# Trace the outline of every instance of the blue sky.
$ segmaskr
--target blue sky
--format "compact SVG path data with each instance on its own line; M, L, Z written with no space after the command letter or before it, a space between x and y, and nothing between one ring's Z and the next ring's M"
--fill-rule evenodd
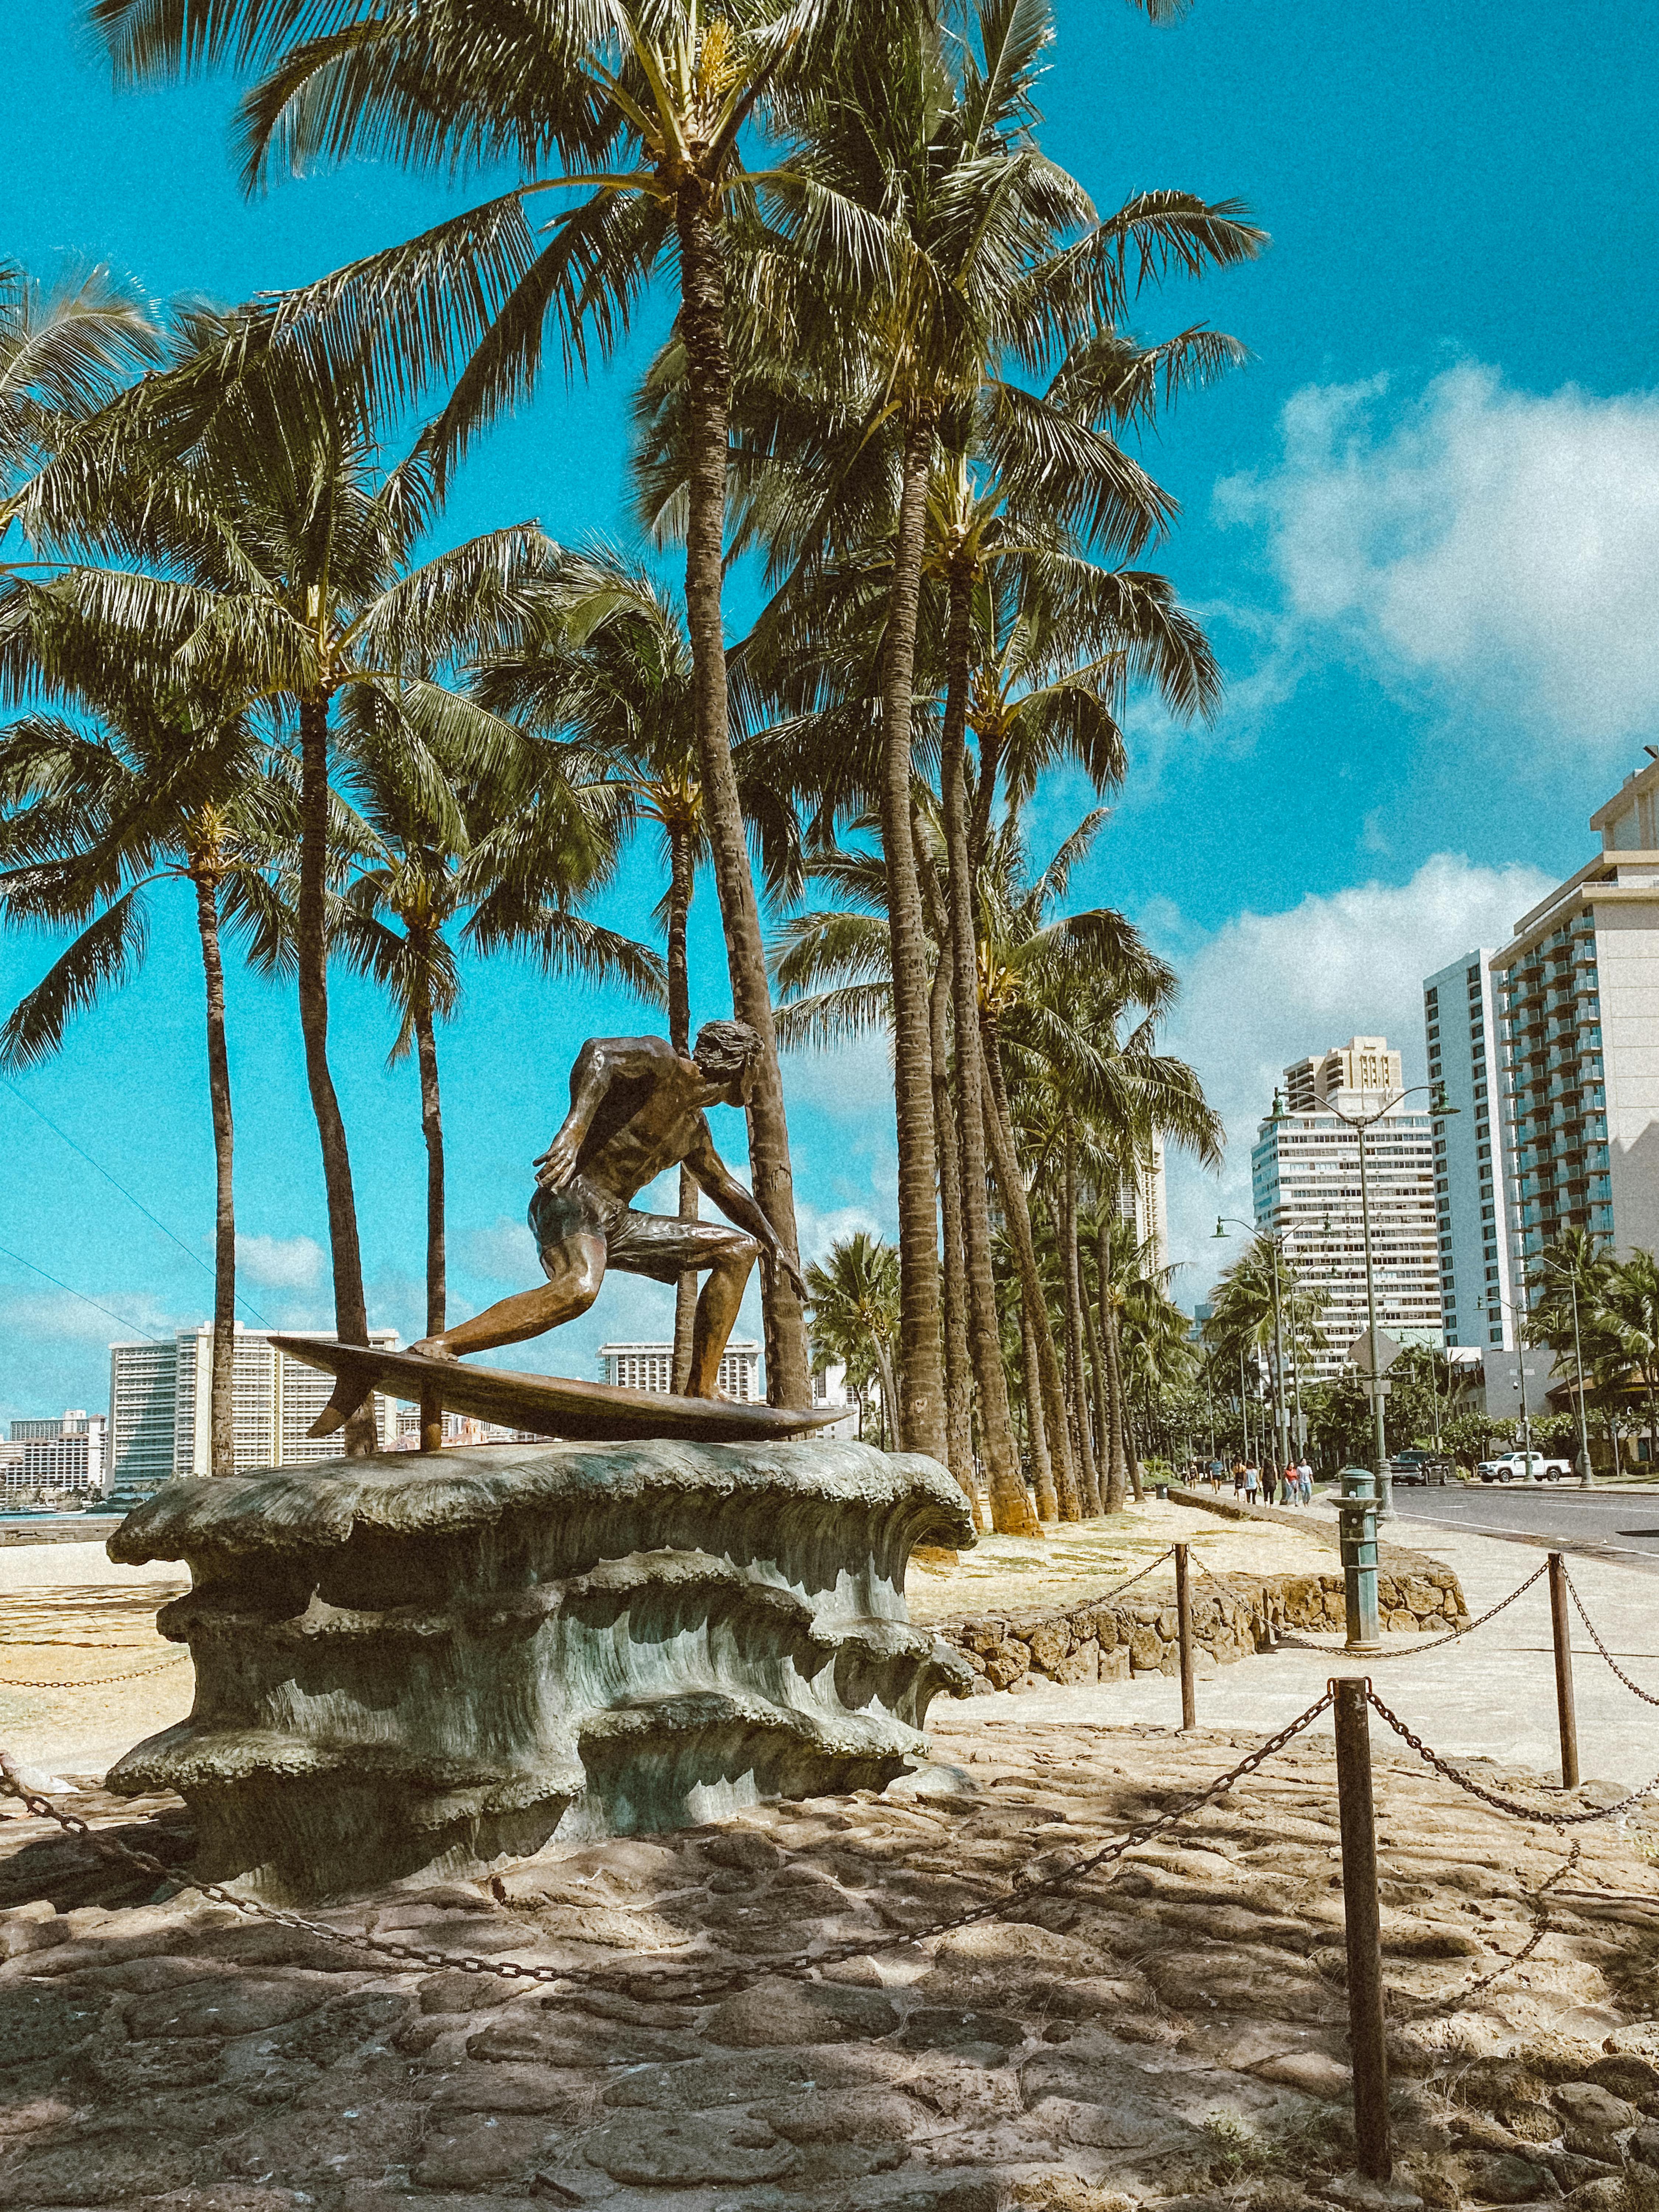
M1222 715L1196 735L1134 707L1133 773L1074 895L1125 908L1177 962L1187 983L1170 1040L1198 1065L1234 1136L1222 1179L1176 1169L1170 1208L1183 1297L1204 1294L1206 1214L1243 1210L1249 1132L1280 1064L1358 1030L1387 1029L1420 1073L1419 978L1476 942L1498 942L1525 905L1589 853L1588 815L1659 735L1659 404L1648 387L1659 329L1659 179L1647 155L1656 75L1649 11L1627 0L1571 11L1545 0L1469 0L1460 8L1199 0L1184 22L1158 30L1112 0L1060 0L1044 143L1107 206L1149 185L1243 198L1273 236L1264 259L1213 283L1143 299L1146 335L1206 319L1246 341L1251 366L1166 423L1147 456L1185 511L1160 560L1211 627L1230 684ZM158 297L190 290L226 301L313 276L460 204L455 196L368 164L241 198L226 148L230 84L118 95L68 0L40 0L10 31L0 250L45 273L65 255L113 262ZM74 1030L62 1060L0 1091L7 1174L0 1244L153 1334L204 1311L210 1277L27 1109L38 1106L205 1260L213 1199L194 945L177 895L161 899L144 977ZM583 1035L636 1022L629 1006L496 965L476 973L445 1046L455 1310L497 1297L534 1269L522 1218L530 1159L559 1121L570 1053ZM238 976L231 989L245 1290L259 1315L290 1325L326 1321L322 1194L289 996ZM447 518L454 535L531 514L560 538L623 535L623 426L635 356L572 392L553 385L468 465ZM418 1322L422 1170L413 1073L384 1065L392 1024L370 993L339 985L334 1052L353 1145L374 1317L411 1334ZM848 1224L891 1225L893 1148L884 1055L875 1048L790 1066L798 1177L808 1251ZM12 1260L0 1257L0 1417L105 1401L109 1322ZM514 1356L586 1373L601 1336L659 1330L662 1295L621 1279L565 1341ZM724 961L705 885L693 949L696 1013L724 1011ZM643 931L658 888L652 851L641 845L605 914ZM1063 777L1040 793L1030 818L1040 850L1066 833L1089 795ZM0 993L9 1006L52 957L39 940L0 940ZM641 322L642 346L664 326L659 302Z

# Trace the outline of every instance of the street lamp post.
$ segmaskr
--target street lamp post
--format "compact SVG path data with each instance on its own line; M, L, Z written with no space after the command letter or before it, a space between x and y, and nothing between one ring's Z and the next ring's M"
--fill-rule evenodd
M1366 1138L1369 1129L1418 1091L1430 1091L1431 1115L1444 1119L1460 1111L1446 1100L1442 1085L1415 1085L1387 1100L1370 1115L1349 1115L1327 1100L1324 1109L1356 1132L1358 1152L1362 1232L1366 1289L1370 1369L1367 1381L1373 1409L1373 1468L1376 1483L1378 1521L1395 1518L1391 1472L1387 1454L1383 1398L1387 1385L1378 1368L1377 1327L1374 1268L1370 1219Z
M1501 1314L1506 1310L1514 1316L1516 1341L1517 1370L1520 1394L1523 1455L1525 1464L1524 1482L1535 1481L1527 1385L1525 1321L1529 1307L1525 1298L1526 1278L1522 1273L1523 1302L1518 1306L1503 1299L1500 1293L1492 1292L1482 1303L1486 1310Z

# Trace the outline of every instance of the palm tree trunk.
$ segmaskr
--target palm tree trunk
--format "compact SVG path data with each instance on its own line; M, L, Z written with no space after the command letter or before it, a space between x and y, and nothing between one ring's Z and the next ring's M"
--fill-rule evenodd
M695 876L690 836L684 829L669 825L670 880L666 927L667 1008L671 1043L678 1054L690 1056L690 1032L687 931ZM672 1385L676 1395L683 1395L689 1385L699 1282L695 1270L680 1274L676 1285ZM679 1172L678 1213L681 1221L696 1222L699 1217L699 1189L694 1176L683 1166Z
M932 437L932 422L916 422L907 430L895 556L883 647L881 817L891 953L901 1295L899 1438L902 1448L943 1458L947 1450L942 1364L936 1177L925 934L921 888L911 831L911 725L915 641Z
M410 1012L416 1042L421 1092L422 1135L427 1154L426 1334L429 1338L442 1335L447 1317L446 1164L435 1035L429 996L422 977L413 997ZM437 1451L442 1448L442 1407L436 1396L422 1396L420 1409L422 1451Z
M751 1187L782 1246L799 1259L786 1113L760 920L730 744L722 597L730 380L724 324L724 269L705 183L692 174L680 186L676 204L682 291L679 328L685 355L690 453L686 564L687 619L692 649L696 730L703 804L726 944L734 1014L760 1036L762 1048L747 1115ZM803 1310L782 1271L769 1269L763 1298L768 1396L773 1404L810 1405L811 1376Z
M929 991L930 1045L942 1237L947 1446L950 1467L969 1499L976 1531L985 1523L975 1474L972 1445L971 1376L967 1341L965 1273L963 1258L959 1148L950 1091L947 1018L949 985L948 947L940 950Z
M1112 1292L1110 1227L1103 1214L1097 1228L1097 1260L1100 1305L1100 1324L1105 1364L1106 1443L1107 1476L1104 1503L1107 1512L1122 1511L1127 1500L1128 1480L1123 1419L1121 1379L1115 1305Z
M1036 1335L1028 1309L1022 1294L1020 1310L1024 1382L1033 1480L1040 1520L1058 1522L1059 1511L1042 1407L1042 1385L1037 1360Z
M1080 1268L1078 1242L1078 1188L1075 1131L1068 1115L1064 1133L1060 1250L1065 1279L1065 1301L1070 1361L1074 1376L1073 1393L1080 1456L1079 1485L1086 1516L1098 1516L1103 1510L1091 1433L1081 1310Z
M1081 1304L1088 1358L1092 1378L1092 1401L1097 1477L1109 1474L1107 1417L1108 1394L1104 1356L1092 1306L1085 1294ZM1105 1503L1109 1481L1101 1480L1102 1510L1109 1510Z
M975 1037L979 1024L976 907L966 816L964 732L970 647L970 581L952 573L947 641L948 684L942 738L941 788L946 853L952 1000L957 1048L956 1058L957 1121L961 1146L962 1234L968 1303L969 1339L994 1527L998 1533L1029 1533L1030 1509L1012 1437L993 1276L981 1054L963 1043Z
M328 1063L325 896L328 840L328 704L325 698L307 697L299 709L301 763L300 880L296 918L298 996L308 1087L322 1154L330 1236L337 1337L343 1343L367 1345L368 1329L358 1227L346 1133ZM371 1455L378 1446L371 1399L345 1425L344 1441L347 1455Z
M234 1191L234 1127L226 1032L224 982L216 879L205 872L193 875L206 1000L207 1058L216 1162L215 1296L210 1377L210 1471L216 1476L234 1474L234 1381L235 1352L236 1261Z
M905 1449L902 1437L895 1437L893 1425L896 1417L891 1409L897 1406L898 1392L889 1349L878 1336L872 1334L871 1340L872 1351L877 1364L881 1396L880 1432L882 1449Z
M1065 1396L1035 1248L1027 1196L1012 1128L994 1021L987 1015L980 1024L986 1134L1026 1309L1034 1333L1044 1420L1060 1511L1067 1520L1079 1518L1076 1479L1067 1433Z

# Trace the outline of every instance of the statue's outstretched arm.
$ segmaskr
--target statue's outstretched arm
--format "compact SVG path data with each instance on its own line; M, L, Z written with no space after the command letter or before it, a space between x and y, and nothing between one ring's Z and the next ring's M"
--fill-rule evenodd
M705 1120L685 1163L702 1189L734 1224L757 1238L768 1261L781 1266L804 1303L809 1300L807 1288L793 1256L786 1251L768 1218L752 1193L737 1179L717 1152Z

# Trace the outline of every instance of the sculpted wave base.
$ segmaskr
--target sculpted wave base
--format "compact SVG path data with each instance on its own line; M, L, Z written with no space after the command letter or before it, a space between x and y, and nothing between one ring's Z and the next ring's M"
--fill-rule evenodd
M191 1717L130 1751L108 1777L115 1790L176 1790L198 1815L199 1875L296 1900L365 1890L423 1871L475 1869L563 1837L648 1832L696 1824L758 1799L880 1788L926 1749L921 1733L932 1698L973 1680L963 1656L907 1620L904 1568L915 1545L970 1546L973 1533L961 1491L936 1462L846 1441L723 1445L658 1442L486 1447L171 1482L125 1522L107 1546L117 1562L186 1561L195 1588L157 1615L161 1633L191 1648L198 1687Z

